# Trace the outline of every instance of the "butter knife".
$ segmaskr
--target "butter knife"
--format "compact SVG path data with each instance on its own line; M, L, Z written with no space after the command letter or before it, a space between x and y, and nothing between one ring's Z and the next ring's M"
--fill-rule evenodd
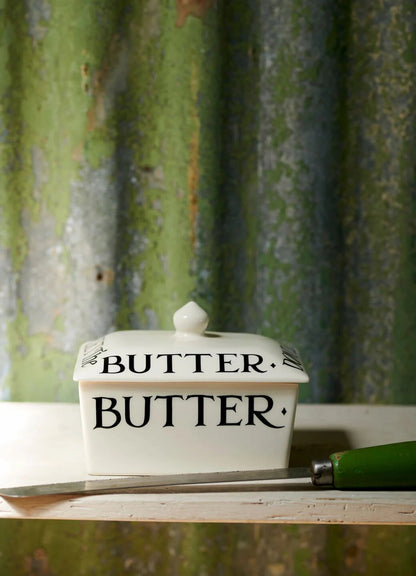
M252 482L301 479L311 485L344 490L416 490L416 441L410 441L371 447L355 449L331 454L328 458L312 461L310 468L292 468L257 470L191 473L148 476L135 476L112 478L100 478L69 482L0 488L0 496L7 498L18 498L57 495L88 495L124 492L147 489L150 493L152 488L172 488L186 485L219 484L237 482Z

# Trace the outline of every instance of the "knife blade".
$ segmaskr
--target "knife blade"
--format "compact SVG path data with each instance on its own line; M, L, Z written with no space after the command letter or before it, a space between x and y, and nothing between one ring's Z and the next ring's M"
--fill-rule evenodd
M257 470L211 472L183 473L167 475L157 475L135 476L112 478L92 479L70 482L13 487L0 489L0 497L27 497L51 495L80 494L90 495L131 491L156 488L179 487L189 485L199 485L206 484L210 485L273 480L288 480L300 478L310 480L309 468L292 468Z
M0 488L0 496L8 498L18 498L57 495L89 495L121 492L157 488L207 484L226 484L241 482L251 482L302 479L307 483L319 486L340 489L416 489L416 441L411 441L372 447L356 449L331 454L328 458L312 461L309 469L305 467L217 472L206 472L162 475L91 479L81 481Z

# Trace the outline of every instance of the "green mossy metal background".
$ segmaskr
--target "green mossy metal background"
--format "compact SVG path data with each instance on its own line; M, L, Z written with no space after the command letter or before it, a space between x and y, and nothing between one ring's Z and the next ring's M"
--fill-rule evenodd
M416 337L416 196L415 192L416 140L416 3L410 0L260 0L0 0L0 391L3 401L77 401L77 390L71 375L78 344L118 328L170 328L173 310L193 297L209 311L211 329L253 331L298 345L312 380L301 391L301 401L335 402L416 403ZM412 528L299 526L135 524L131 523L2 521L0 525L0 575L266 575L415 574L416 531Z

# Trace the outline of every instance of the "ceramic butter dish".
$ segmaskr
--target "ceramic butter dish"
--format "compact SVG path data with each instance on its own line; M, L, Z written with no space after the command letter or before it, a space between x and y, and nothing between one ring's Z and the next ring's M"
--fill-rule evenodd
M98 475L122 475L262 469L276 467L287 467L288 463L298 394L298 384L309 380L296 351L266 337L250 334L206 332L209 317L196 303L190 302L174 314L175 331L119 331L83 345L80 350L73 377L78 380L83 431L88 473Z

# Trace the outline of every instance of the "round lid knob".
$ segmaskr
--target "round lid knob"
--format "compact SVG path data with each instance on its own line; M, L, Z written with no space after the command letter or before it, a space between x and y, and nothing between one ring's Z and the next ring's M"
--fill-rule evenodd
M173 321L177 334L184 336L202 335L205 331L208 325L209 319L207 314L199 305L192 301L191 301L176 311L173 317Z

